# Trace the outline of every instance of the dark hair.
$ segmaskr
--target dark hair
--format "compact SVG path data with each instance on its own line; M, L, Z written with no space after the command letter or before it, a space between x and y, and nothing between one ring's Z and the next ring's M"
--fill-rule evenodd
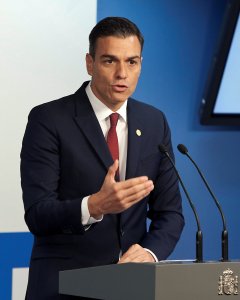
M121 37L125 38L131 36L136 36L138 39L140 43L141 47L141 51L142 51L144 42L144 39L142 34L136 25L132 22L126 18L120 17L108 17L101 20L101 21L97 23L90 33L89 38L89 51L90 55L94 58L96 49L96 43L98 38L103 37L113 36L117 37Z

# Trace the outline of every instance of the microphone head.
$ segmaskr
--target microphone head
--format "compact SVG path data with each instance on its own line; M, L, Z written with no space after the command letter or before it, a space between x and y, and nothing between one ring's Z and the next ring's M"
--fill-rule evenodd
M188 150L186 146L182 144L179 144L177 147L177 148L182 154L186 155L188 152Z
M161 153L167 153L168 152L166 146L163 144L161 144L158 146Z

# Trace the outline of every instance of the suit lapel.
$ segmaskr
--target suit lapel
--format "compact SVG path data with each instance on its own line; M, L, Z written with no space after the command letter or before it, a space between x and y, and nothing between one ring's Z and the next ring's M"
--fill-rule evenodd
M128 124L128 147L127 162L126 175L126 179L136 176L136 172L140 156L141 145L142 143L143 126L138 118L137 112L135 111L134 106L133 100L129 99L127 108Z
M104 165L107 170L113 162L111 155L99 124L85 91L88 82L85 82L81 87L76 93L75 103L76 111L75 116L75 120L78 126L88 141L90 145ZM126 179L136 176L136 172L139 160L142 139L143 129L143 125L139 119L135 110L134 104L133 100L129 99L127 107L128 136L128 149L127 158Z
M136 173L139 162L141 149L142 145L142 136L144 132L144 126L138 118L138 116L133 100L129 99L128 102L127 110L128 132L128 147L127 162L126 175L126 179L136 177ZM125 225L131 217L133 212L136 208L134 206L121 213L121 216L119 216L119 224L120 228L125 226Z
M81 87L76 93L76 100L75 104L76 110L75 120L78 126L88 141L93 150L102 162L107 170L113 162L111 155L99 124L91 105L86 94L85 89L88 83L84 83Z

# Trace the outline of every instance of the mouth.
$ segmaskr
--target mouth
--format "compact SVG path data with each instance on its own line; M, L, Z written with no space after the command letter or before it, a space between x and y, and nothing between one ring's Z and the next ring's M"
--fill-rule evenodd
M112 88L115 92L120 92L118 93L125 92L128 88L129 87L125 84L114 84L113 83Z

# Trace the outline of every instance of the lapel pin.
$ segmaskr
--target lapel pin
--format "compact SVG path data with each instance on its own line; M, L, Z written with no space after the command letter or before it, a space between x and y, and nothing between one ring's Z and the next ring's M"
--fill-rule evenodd
M141 134L141 130L137 129L136 132L137 136L141 136L142 132Z

